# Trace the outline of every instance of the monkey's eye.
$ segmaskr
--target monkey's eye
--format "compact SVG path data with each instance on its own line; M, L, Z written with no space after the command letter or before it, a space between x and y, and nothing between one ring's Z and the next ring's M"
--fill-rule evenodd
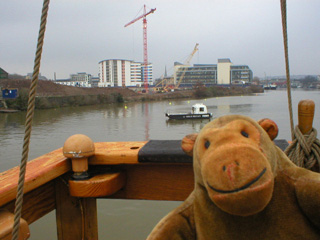
M207 139L207 142L206 140L204 145L206 149L208 149L210 145L210 143Z
M241 131L241 135L247 138L249 137L249 134L247 132L243 131Z

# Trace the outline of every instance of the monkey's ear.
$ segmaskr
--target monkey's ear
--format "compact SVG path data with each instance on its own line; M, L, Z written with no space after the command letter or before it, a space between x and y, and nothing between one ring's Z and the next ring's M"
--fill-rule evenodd
M185 136L182 140L181 145L182 150L188 155L191 156L193 156L193 149L196 139L198 135L197 133L193 133L195 134L190 134Z
M266 131L269 136L271 140L273 140L277 137L278 133L278 127L276 123L273 120L266 118L258 121L258 124Z

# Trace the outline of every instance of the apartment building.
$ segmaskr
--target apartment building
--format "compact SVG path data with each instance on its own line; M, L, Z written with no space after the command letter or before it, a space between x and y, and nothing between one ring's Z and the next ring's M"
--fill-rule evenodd
M147 73L147 81L150 86L153 80L152 64L149 64L145 70L144 64L140 62L135 62L130 60L118 59L111 59L107 60L99 61L99 80L98 87L132 87L136 86L141 87L144 83L144 77Z

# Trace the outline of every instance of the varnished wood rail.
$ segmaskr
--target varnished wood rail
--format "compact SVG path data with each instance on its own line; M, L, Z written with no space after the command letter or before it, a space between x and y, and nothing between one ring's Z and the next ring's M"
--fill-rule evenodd
M45 184L67 172L71 169L70 161L69 161L63 156L61 148L54 151L39 157L29 162L28 161L25 179L25 183L24 192L27 193ZM15 199L16 195L17 188L19 175L19 166L11 169L4 172L0 173L0 206L1 206Z
M58 233L58 239L81 239L84 235L86 239L97 239L97 219L96 198L136 199L159 200L171 200L182 201L192 192L194 185L194 178L191 158L181 151L180 141L119 142L107 142L95 143L95 155L89 158L89 172L94 175L88 180L76 182L71 179L71 161L63 156L62 149L58 149L28 162L25 183L25 193L22 214L22 218L30 224L53 210L56 210ZM0 208L14 212L14 202L18 183L19 167L0 173Z

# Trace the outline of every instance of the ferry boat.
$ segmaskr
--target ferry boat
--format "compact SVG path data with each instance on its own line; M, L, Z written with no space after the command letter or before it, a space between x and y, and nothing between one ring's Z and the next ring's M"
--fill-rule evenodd
M197 103L192 106L191 112L185 113L170 113L168 112L164 115L170 119L184 120L189 119L208 119L212 118L212 113L208 113L207 108L207 106L201 103Z
M269 85L265 85L263 86L264 90L276 90L277 89L277 85L273 84L267 84Z

